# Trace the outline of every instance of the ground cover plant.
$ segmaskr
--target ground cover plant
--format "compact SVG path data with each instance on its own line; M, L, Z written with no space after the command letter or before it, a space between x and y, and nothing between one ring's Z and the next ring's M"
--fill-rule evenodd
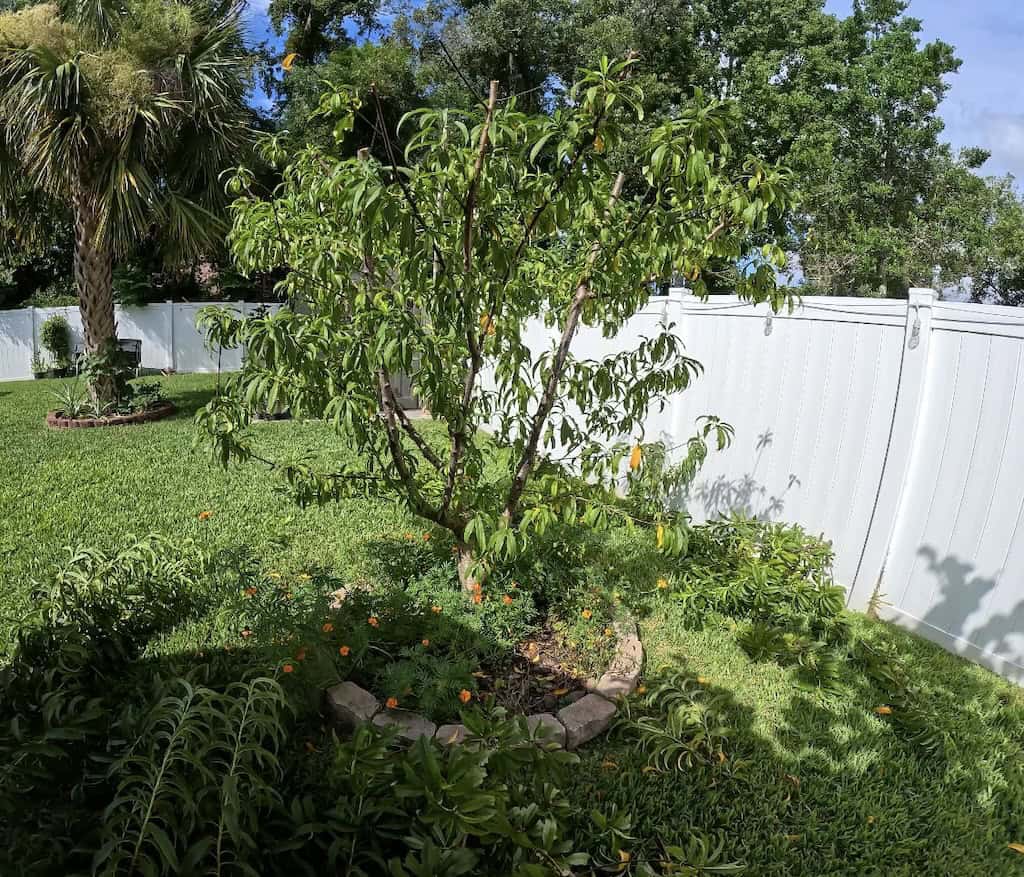
M183 873L225 873L249 863L259 873L297 873L309 865L345 867L354 843L364 873L491 873L512 873L523 864L558 874L552 859L586 873L719 873L742 866L748 874L1019 874L1024 792L1024 701L1012 685L917 638L863 617L836 615L827 574L828 548L794 529L727 522L690 531L688 555L673 559L624 529L582 537L508 571L508 584L539 581L574 594L563 613L567 632L585 646L602 636L605 615L621 600L638 616L648 657L644 688L623 712L618 726L564 765L522 745L507 717L476 718L485 685L473 676L467 715L498 754L467 758L417 752L398 758L370 732L339 747L320 718L319 688L348 672L339 648L363 637L391 649L399 638L415 653L426 639L493 640L520 618L483 627L449 571L445 587L438 569L452 563L449 545L397 505L357 498L301 509L250 468L218 469L196 448L190 415L216 391L215 375L167 378L164 390L182 411L169 421L97 435L48 432L37 417L58 381L6 384L0 391L4 478L0 485L5 660L0 791L5 873L90 872L125 873L132 860L163 862L162 830ZM254 441L285 457L312 446L324 457L344 454L329 426L282 421L258 426ZM354 586L351 612L328 622L334 591ZM498 579L485 587L483 608L505 619ZM390 609L411 603L423 609L403 635ZM123 804L111 807L119 788L127 799L154 802L155 821ZM155 796L151 765L166 758L172 783ZM121 556L131 531L165 536ZM369 795L372 806L354 813L361 790L386 788L401 795ZM173 797L179 780L196 793L191 803ZM522 828L532 847L510 838L509 825ZM415 845L401 842L415 812ZM67 555L69 543L103 549ZM435 594L451 601L436 618ZM444 822L454 800L460 817Z

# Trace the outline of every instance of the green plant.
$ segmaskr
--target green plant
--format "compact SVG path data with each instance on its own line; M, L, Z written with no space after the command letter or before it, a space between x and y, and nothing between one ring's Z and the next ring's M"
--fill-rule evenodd
M62 384L51 393L58 406L57 410L67 417L74 418L81 417L88 409L90 405L87 389L76 380Z
M128 405L132 395L132 388L129 382L132 371L132 364L128 354L119 347L116 340L111 338L100 344L96 350L85 355L81 373L89 385L91 396L95 404L95 416L100 417L111 411L117 411ZM104 393L97 393L95 388L101 386L105 388Z
M617 722L616 731L635 744L640 751L646 754L649 766L662 771L681 770L719 764L725 761L725 748L730 732L723 715L724 698L708 691L704 685L694 678L677 674L671 674L648 685L648 689ZM633 713L638 708L643 712L634 718Z
M789 296L775 285L774 263L782 264L783 250L760 239L791 202L784 171L748 156L737 172L728 140L739 122L732 107L697 94L672 121L655 126L639 148L643 173L630 187L613 166L624 118L641 118L642 91L629 75L635 61L602 61L570 88L570 101L550 117L522 114L514 98L500 103L495 81L483 118L453 110L420 109L406 116L407 150L383 163L369 156L337 160L314 146L295 154L283 134L264 141L263 157L282 169L284 184L268 201L257 191L252 171L241 167L229 186L237 194L231 243L242 271L290 267L279 287L297 305L254 320L214 308L201 316L210 344L248 350L242 370L198 418L220 463L255 456L247 428L255 408L270 410L281 401L300 414L326 418L360 450L358 462L338 471L281 466L304 499L378 493L398 498L413 512L451 533L459 556L459 578L467 590L496 563L513 559L556 522L603 530L631 518L615 492L627 453L634 469L642 464L643 425L648 410L688 385L699 369L669 325L629 351L594 362L571 355L581 325L613 333L646 301L649 276L685 270L703 295L702 271L712 260L753 260L736 278L736 294L780 308ZM409 374L415 393L446 427L445 441L433 445L396 404L394 375ZM318 112L334 121L340 139L374 106L348 90L326 92ZM561 341L546 353L529 350L522 331L532 317L556 326ZM667 551L680 549L682 521L666 516L659 541ZM636 451L613 442L634 435ZM493 427L494 441L480 432L485 423ZM557 461L545 456L558 445Z
M164 401L161 383L157 381L139 381L129 385L131 389L131 404L133 409L142 411L154 407Z
M31 360L31 369L34 375L39 376L45 374L49 367L48 363L38 351L33 353Z
M54 314L45 320L40 329L40 340L42 345L50 354L57 369L65 369L70 365L71 343L70 328L66 318L60 314Z

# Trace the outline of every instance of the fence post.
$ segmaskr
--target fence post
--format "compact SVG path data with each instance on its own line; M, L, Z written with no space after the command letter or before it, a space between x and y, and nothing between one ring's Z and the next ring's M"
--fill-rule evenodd
M176 372L175 328L174 327L174 304L172 299L165 301L169 322L169 369L171 373Z
M851 584L847 602L850 609L863 610L869 606L882 576L916 446L920 417L928 370L933 308L937 293L930 289L910 289L908 302L902 355L892 421L877 494L854 580Z

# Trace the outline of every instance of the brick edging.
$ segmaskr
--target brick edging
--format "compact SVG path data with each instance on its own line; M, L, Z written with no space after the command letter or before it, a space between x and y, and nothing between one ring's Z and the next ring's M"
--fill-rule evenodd
M615 702L633 693L637 686L643 663L643 650L635 621L631 618L613 623L617 639L615 656L604 674L598 680L588 680L584 686L589 693L553 714L540 712L525 717L531 733L539 741L558 748L575 749L603 733L609 726L616 712ZM325 695L327 708L338 727L349 732L366 723L396 729L398 737L408 743L425 736L435 739L443 745L461 744L468 733L463 724L444 724L439 727L420 714L408 710L384 708L374 695L349 680L326 688Z
M46 421L47 426L53 429L95 428L111 426L140 424L159 420L174 414L177 410L174 404L170 402L165 402L143 411L127 415L116 415L112 417L100 418L72 418L62 417L58 411L52 411L47 414Z

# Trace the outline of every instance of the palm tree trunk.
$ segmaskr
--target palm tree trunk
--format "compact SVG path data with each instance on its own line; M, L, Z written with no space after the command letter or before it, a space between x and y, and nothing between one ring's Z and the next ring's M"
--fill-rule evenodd
M84 336L84 345L87 355L94 355L103 350L116 336L116 330L112 286L112 256L109 246L98 239L99 218L93 200L81 195L75 203L75 235L74 272ZM110 377L93 378L89 390L95 401L105 403L114 400L114 381Z

